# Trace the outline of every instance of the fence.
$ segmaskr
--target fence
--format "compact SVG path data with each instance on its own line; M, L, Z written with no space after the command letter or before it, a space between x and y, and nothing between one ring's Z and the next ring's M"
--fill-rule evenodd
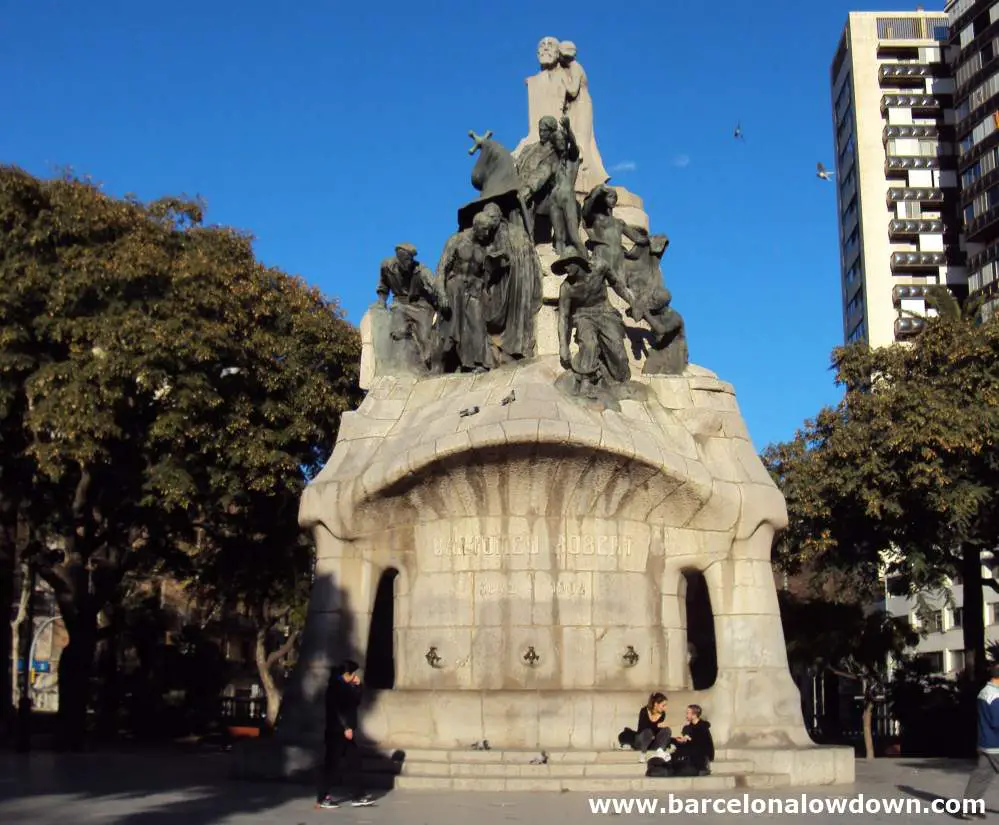
M266 716L266 697L221 697L219 715L226 724L233 726L256 726L262 723Z

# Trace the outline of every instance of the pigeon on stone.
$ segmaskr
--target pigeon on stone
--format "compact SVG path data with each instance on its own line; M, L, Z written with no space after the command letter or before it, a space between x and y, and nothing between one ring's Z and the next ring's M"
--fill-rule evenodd
M515 390L511 390L500 402L500 405L505 406L511 403L516 400Z
M543 765L548 763L549 756L547 752L543 751L536 757L530 761L530 764L535 765Z
M823 164L820 161L817 165L817 170L816 174L818 178L828 181L834 177L835 173L830 171L826 170Z
M466 417L471 416L477 414L481 409L477 406L472 406L467 408L460 410L459 415L461 417Z

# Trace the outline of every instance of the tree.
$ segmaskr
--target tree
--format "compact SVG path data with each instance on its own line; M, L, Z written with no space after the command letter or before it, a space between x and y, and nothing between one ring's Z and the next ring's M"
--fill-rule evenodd
M234 504L202 533L190 559L190 586L202 604L212 607L223 615L240 615L254 629L254 660L266 699L266 725L269 730L276 725L283 692L275 677L275 669L286 663L295 651L304 623L314 567L314 553L310 542L298 525L298 502L306 480L305 473L272 492L249 495L238 505Z
M778 562L791 570L805 563L827 575L842 575L874 595L881 573L897 576L913 591L941 586L948 577L964 581L964 637L968 675L980 681L984 674L984 623L982 597L981 552L996 546L999 505L994 493L999 483L999 327L998 321L980 322L968 307L962 308L941 288L929 295L941 314L930 320L911 344L872 349L857 344L833 352L837 381L846 391L837 407L824 409L787 443L769 446L762 458L787 499L790 523L777 554Z
M195 201L167 197L149 204L107 197L92 183L71 178L42 182L13 167L0 167L0 420L4 437L4 471L13 466L19 473L9 510L22 515L27 526L26 553L55 593L70 639L60 661L60 729L68 746L81 744L101 610L118 602L124 576L174 565L200 526L210 523L243 493L275 489L330 453L341 413L356 401L359 339L336 305L299 280L256 262L249 237L229 229L203 226L203 206Z
M872 722L876 704L885 700L886 665L889 659L900 659L906 647L916 643L918 636L905 620L889 616L882 611L865 611L860 604L796 598L782 591L779 596L789 661L819 671L829 672L858 684L863 704L862 720L866 759L874 759Z

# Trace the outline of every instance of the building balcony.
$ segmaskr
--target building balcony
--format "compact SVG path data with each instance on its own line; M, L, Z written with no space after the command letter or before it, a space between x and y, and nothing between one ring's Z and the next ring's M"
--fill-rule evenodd
M892 295L893 305L898 307L903 300L916 300L920 299L925 300L928 290L932 288L932 285L895 285L892 290Z
M894 325L894 332L896 339L900 339L909 338L917 334L924 328L926 323L925 319L916 317L903 317L895 320Z
M945 225L943 219L891 219L889 223L889 235L891 239L915 237L924 234L939 234L945 232Z
M884 94L881 101L881 112L884 116L890 108L903 108L926 111L941 111L944 107L943 95L923 94Z
M999 233L999 207L994 207L976 217L965 226L966 241L973 243L984 243L994 239Z
M885 144L891 139L902 138L930 138L941 139L941 128L936 125L888 125L883 130L882 139Z
M886 175L895 172L920 169L941 169L942 165L941 158L934 156L912 156L890 155L886 157L884 169Z
M879 69L878 76L881 83L888 82L895 85L912 85L925 87L925 79L940 76L943 72L945 67L941 64L925 64L891 63L882 65Z
M977 271L983 268L987 264L999 260L999 243L993 243L980 252L973 256L969 257L967 265L970 271Z
M935 269L946 264L947 260L945 253L941 252L896 252L891 254L890 266L893 273L897 271L910 272L925 269Z
M989 283L971 292L971 295L984 301L993 301L999 294L999 280L994 280Z
M919 187L893 187L888 189L887 200L890 205L901 202L914 202L922 204L936 204L944 202L944 192L941 188Z

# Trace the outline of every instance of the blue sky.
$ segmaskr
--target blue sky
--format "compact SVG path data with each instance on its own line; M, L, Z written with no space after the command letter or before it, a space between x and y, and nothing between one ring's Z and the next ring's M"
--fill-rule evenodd
M378 263L402 239L416 244L431 268L455 225L456 208L472 198L467 130L490 130L511 149L528 132L525 78L537 70L533 52L542 35L573 40L589 78L598 147L616 182L642 197L654 230L671 236L663 268L677 308L686 318L692 360L733 383L756 446L791 437L802 421L839 397L828 368L830 349L841 341L835 190L813 174L817 160L833 166L827 70L849 10L911 10L916 3L855 4L841 0L686 3L640 0L624 4L578 0L573 3L386 0L382 2L224 0L166 5L120 0L0 0L0 76L7 78L0 132L0 159L46 177L65 164L104 183L107 192L145 197L184 193L206 197L209 221L250 230L263 261L299 275L339 300L355 324L374 297ZM733 140L735 123L741 122L747 140Z

